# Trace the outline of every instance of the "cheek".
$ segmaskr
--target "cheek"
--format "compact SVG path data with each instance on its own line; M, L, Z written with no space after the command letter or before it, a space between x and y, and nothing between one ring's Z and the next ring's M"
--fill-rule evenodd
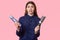
M34 11L34 8L32 8L32 11Z
M29 12L30 9L29 8L25 9Z
M36 9L32 8L32 12L34 12L34 10Z

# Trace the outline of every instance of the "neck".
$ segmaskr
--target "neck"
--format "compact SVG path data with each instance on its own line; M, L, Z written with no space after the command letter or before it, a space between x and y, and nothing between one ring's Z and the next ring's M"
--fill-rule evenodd
M29 16L33 16L35 14L32 14L28 13Z

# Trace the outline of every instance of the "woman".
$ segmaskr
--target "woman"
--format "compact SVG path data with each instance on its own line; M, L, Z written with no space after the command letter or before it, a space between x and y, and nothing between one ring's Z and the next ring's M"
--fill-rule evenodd
M39 40L36 38L40 36L40 25L38 25L40 20L40 19L37 14L36 6L34 2L30 1L28 2L27 3L25 9L25 15L19 18L19 23L15 23L16 28L17 26L16 35L19 36L19 40Z

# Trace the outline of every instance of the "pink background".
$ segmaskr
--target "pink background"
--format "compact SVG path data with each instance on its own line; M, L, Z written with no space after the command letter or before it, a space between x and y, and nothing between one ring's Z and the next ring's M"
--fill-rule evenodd
M39 17L44 16L46 16L46 18L41 27L41 33L40 37L37 38L40 40L60 40L60 17L59 19L60 15L60 0L33 0L37 6L37 9ZM20 19L18 18L24 15L24 11L25 5L29 0L0 0L0 40L18 40L19 37L17 36L15 32L16 32L16 28L14 24L9 18L10 15L13 15L16 19Z

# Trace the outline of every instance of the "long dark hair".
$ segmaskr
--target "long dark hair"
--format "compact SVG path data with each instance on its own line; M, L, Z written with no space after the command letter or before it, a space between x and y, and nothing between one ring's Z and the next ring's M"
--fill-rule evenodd
M25 10L25 15L27 15L27 13L28 13L26 9L28 4L33 4L35 8L34 12L34 16L37 16L38 18L36 6L34 2L32 1L30 1L26 3Z

